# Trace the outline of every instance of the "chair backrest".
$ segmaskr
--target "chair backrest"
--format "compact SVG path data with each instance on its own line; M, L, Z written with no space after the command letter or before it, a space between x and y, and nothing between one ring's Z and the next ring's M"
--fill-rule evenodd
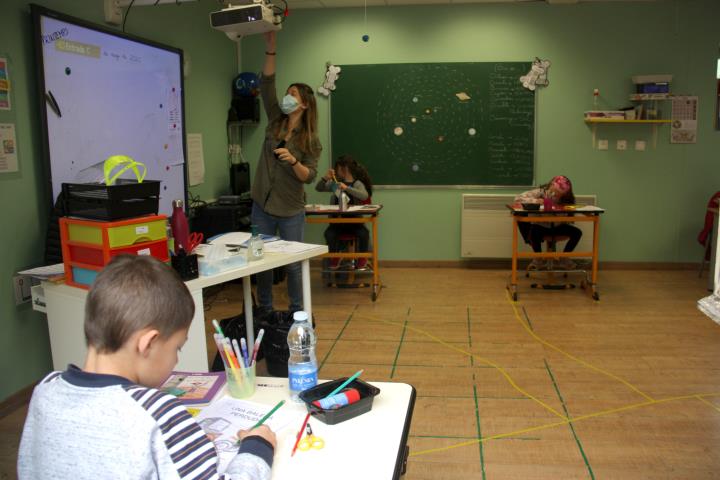
M718 191L709 199L705 216L704 225L703 230L698 235L697 240L701 245L705 246L712 231L714 222L714 218L716 214L714 210L720 207L720 191Z

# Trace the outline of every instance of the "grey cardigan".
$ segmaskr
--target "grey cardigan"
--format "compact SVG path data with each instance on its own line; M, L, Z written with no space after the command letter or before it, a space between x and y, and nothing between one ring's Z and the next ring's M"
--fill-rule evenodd
M276 158L273 152L277 147L279 142L273 135L273 125L283 114L279 106L275 86L275 75L261 77L260 88L265 110L268 117L268 125L265 131L265 136L251 191L252 201L268 214L279 217L289 217L304 212L305 200L305 195L303 183L295 174L291 165ZM304 183L311 184L317 175L318 158L305 155L298 146L292 137L285 146L297 160L310 170L309 176Z

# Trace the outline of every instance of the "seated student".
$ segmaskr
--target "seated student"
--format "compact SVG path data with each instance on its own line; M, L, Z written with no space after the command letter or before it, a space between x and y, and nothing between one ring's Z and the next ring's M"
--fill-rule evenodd
M350 205L368 204L372 193L372 183L366 169L349 155L343 155L338 158L333 169L329 169L316 185L316 191L330 191L334 192L338 189L348 195ZM340 243L338 239L341 234L349 234L359 237L359 251L364 252L369 251L369 232L363 224L330 224L324 234L330 252L340 252ZM357 269L365 269L367 258L360 258L357 263ZM330 268L337 268L340 258L331 258ZM338 204L338 197L334 193L331 197L331 204Z
M582 235L582 231L570 223L531 223L519 222L518 227L526 243L530 244L535 252L541 252L543 239L548 236L565 236L569 237L563 251L570 252L574 250ZM543 203L545 198L550 198L556 205L570 205L575 203L575 198L570 180L564 176L555 176L548 183L523 193L515 197L515 203ZM567 257L561 257L557 265L562 269L571 270L577 267L576 263ZM541 258L534 258L531 263L531 268L539 269L547 267L547 261Z
M238 454L230 463L224 475L217 475L218 458L214 445L177 399L156 389L170 373L178 359L178 352L185 342L194 311L193 300L185 285L172 269L152 257L121 255L112 260L98 275L87 297L84 326L88 350L83 369L70 364L66 371L51 373L36 386L32 396L19 448L18 475L20 480L48 478L77 479L178 479L183 478L270 479L276 438L273 432L265 426L238 433L241 443Z

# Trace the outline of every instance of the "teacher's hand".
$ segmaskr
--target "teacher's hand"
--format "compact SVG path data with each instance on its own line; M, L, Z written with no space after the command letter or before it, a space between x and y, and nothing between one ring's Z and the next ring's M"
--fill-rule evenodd
M273 31L269 31L264 34L265 39L266 51L268 51L274 53L276 50L276 33L273 29Z
M287 148L278 148L274 150L274 153L279 160L286 162L290 164L295 164L296 159L290 152Z

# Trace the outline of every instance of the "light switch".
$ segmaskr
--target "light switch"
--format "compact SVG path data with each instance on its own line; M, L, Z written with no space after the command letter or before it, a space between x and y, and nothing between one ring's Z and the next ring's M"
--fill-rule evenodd
M635 150L638 151L645 151L646 149L646 142L643 140L636 140L635 143Z
M598 150L608 150L608 140L604 139L600 139L602 140L598 140L597 146Z
M627 149L627 141L625 140L617 140L616 145L616 149L622 151Z

